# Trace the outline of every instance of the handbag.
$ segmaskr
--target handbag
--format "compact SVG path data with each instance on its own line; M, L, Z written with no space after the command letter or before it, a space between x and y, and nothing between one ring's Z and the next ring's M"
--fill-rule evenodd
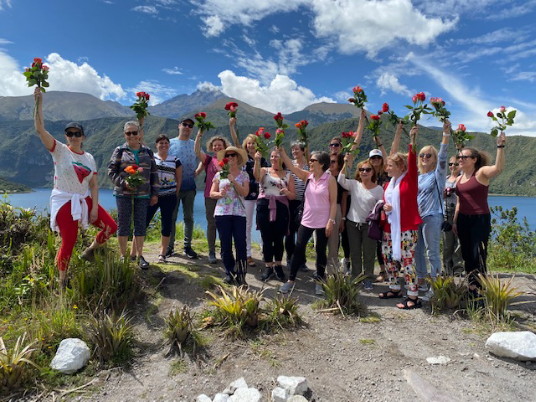
M300 204L296 210L295 212L294 221L296 228L300 226L303 214L305 202L305 194L307 187L308 183L310 179L307 179L306 182L304 189L303 198Z
M368 224L368 237L374 240L382 240L382 234L381 217L383 209L384 202L380 200L375 205L365 220Z

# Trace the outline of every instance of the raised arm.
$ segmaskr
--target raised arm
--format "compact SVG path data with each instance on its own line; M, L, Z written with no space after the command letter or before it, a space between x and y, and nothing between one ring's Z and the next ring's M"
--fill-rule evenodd
M258 151L255 153L254 160L253 175L256 181L260 183L262 176L262 171L261 164L262 154Z
M401 119L397 125L395 133L391 147L389 156L391 156L397 153L399 149L401 136L403 129L403 122ZM386 153L384 149L382 149L382 153L384 154L384 159L386 159Z
M504 149L506 140L505 133L501 132L497 139L497 151L495 164L491 166L484 166L479 169L477 179L483 184L489 184L484 182L485 181L478 177L482 175L488 181L498 175L503 171L505 163L505 154Z
M325 230L326 236L329 237L333 230L338 230L338 228L334 228L337 208L337 184L335 179L332 175L329 178L328 191L329 189L330 211L329 218Z
M194 151L196 155L204 165L207 155L203 152L201 148L201 144L203 133L204 132L200 129L199 129L196 136L194 144Z
M366 115L365 109L361 109L361 112L358 124L357 130L354 137L354 143L352 144L351 151L353 151L359 147L362 140L363 130L364 132L364 126Z
M448 149L448 145L450 137L451 129L451 124L448 119L444 119L443 126L442 140L440 146L437 163L435 171L435 177L439 184L445 181L447 169Z
M236 118L233 117L229 119L229 126L231 137L235 146L239 148L241 147L238 136L236 130Z
M35 128L40 138L46 149L50 151L54 148L55 140L51 134L46 130L44 126L44 122L42 106L43 101L42 94L40 88L36 87L34 92L34 96L36 104L36 109L34 113L34 122Z
M345 189L348 190L350 186L350 185L347 178L345 177L349 174L349 169L352 165L353 158L350 154L346 154L344 158L344 163L342 168L337 178L337 182Z
M288 156L284 148L282 146L278 148L282 159L282 161L289 170L297 176L300 180L305 181L306 181L309 176L311 172L302 169L297 167L293 164L291 159Z

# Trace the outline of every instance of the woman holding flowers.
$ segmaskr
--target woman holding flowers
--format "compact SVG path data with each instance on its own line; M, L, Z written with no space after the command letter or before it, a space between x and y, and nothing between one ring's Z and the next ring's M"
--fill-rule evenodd
M324 280L327 261L326 249L327 241L333 230L337 230L335 222L337 203L337 185L336 180L329 172L330 156L325 152L312 152L309 161L309 172L294 166L281 146L280 150L284 164L299 178L307 183L304 195L304 206L302 218L297 237L296 248L291 263L289 280L280 287L279 292L288 294L294 287L298 269L305 261L305 253L307 244L313 233L316 233L316 277L320 280ZM318 296L324 294L320 281L315 287L315 292Z
M453 230L459 237L462 254L465 264L465 269L469 279L469 290L476 294L479 287L478 274L486 274L487 247L491 228L491 221L488 203L488 193L490 180L500 174L504 168L505 162L504 148L506 141L504 131L497 138L497 151L495 164L489 167L489 156L485 153L472 148L463 148L457 156L462 174L458 178L456 185L456 193L458 197L454 218Z
M461 251L458 238L452 230L442 232L443 242L443 270L448 275L454 275L458 269L463 269L463 260L461 255ZM455 155L449 159L448 165L450 174L447 176L443 193L445 218L451 226L454 222L454 214L457 201L455 190L457 180L460 174L460 170L459 163Z
M418 296L418 288L414 260L415 249L417 240L417 231L422 221L419 215L417 202L418 182L418 175L415 150L415 141L419 127L415 126L410 131L411 142L409 146L409 152L407 156L397 153L388 157L386 170L391 179L384 193L384 208L387 218L383 225L382 251L387 270L389 282L389 291L379 294L380 299L387 299L400 297L401 289L398 279L399 268L397 262L404 269L407 288L407 298L396 306L401 309L414 309L423 306Z
M246 235L246 212L243 199L249 192L249 176L241 169L247 158L246 152L241 148L230 146L218 152L221 170L215 174L210 193L210 197L217 200L214 214L221 245L221 252L226 274L224 281L229 284L246 284L245 277L247 270ZM236 252L236 259L233 253L233 240Z
M425 283L427 273L426 258L431 262L430 275L433 281L441 272L440 243L441 227L443 220L442 191L446 176L447 150L450 137L450 122L444 118L442 139L440 145L439 154L435 146L429 145L422 148L419 153L418 166L419 171L417 200L422 221L419 227L416 251L416 266L420 290L427 290ZM431 296L430 292L427 297Z
M101 229L92 243L84 252L83 257L87 259L91 258L95 250L106 242L117 231L117 224L113 219L98 203L97 169L93 156L81 148L86 137L82 126L78 123L72 122L65 127L65 144L55 140L49 132L45 129L43 113L43 101L41 89L37 86L34 92L36 106L34 118L35 128L45 148L51 153L54 164L54 187L50 198L51 210L50 223L52 230L59 232L61 239L61 245L56 256L56 263L59 270L60 285L65 286L67 282L67 271L72 252L77 239L79 222L85 228L89 223Z
M205 198L205 208L207 223L207 237L209 252L209 263L214 264L217 262L216 253L216 228L214 212L216 206L217 200L210 197L210 190L212 186L212 182L215 175L220 169L218 159L214 156L203 152L201 148L201 143L203 131L199 129L194 144L194 149L197 156L204 168L206 173L204 194ZM228 146L226 139L220 136L213 136L206 143L208 153L216 154Z
M158 197L158 202L148 207L147 213L146 226L148 227L156 212L160 207L161 217L161 249L158 258L158 262L162 263L166 263L166 251L169 245L173 221L172 217L180 189L182 180L182 164L177 158L169 154L170 140L166 135L161 134L156 138L155 143L157 152L154 156L157 169L159 182Z
M283 169L279 151L275 148L270 155L271 166L267 168L261 168L260 164L262 156L261 152L256 152L255 157L254 172L255 178L260 185L260 192L257 202L257 225L261 233L262 240L263 256L265 264L265 271L260 279L265 282L275 275L280 281L285 282L285 277L282 266L282 259L284 251L284 237L288 234L290 221L289 206L289 200L295 199L294 184L290 172Z
M153 153L149 148L142 144L143 129L137 121L129 121L124 124L124 144L115 148L108 164L108 175L114 185L114 195L116 199L118 214L118 240L120 252L123 259L128 258L127 244L132 219L134 224L134 234L133 245L130 255L131 260L138 260L139 268L148 270L149 264L143 256L143 247L146 230L147 208L151 205L155 205L158 201L159 179Z
M247 152L247 159L242 169L248 174L249 180L249 191L244 200L244 205L246 212L246 229L247 259L249 267L254 267L255 263L252 257L251 246L251 233L253 225L259 191L259 184L256 180L253 171L255 162L256 144L256 138L255 134L248 134L242 143L240 144L236 130L236 117L230 117L229 124L231 136L236 147L241 147ZM268 163L263 156L260 161L261 167L268 167Z

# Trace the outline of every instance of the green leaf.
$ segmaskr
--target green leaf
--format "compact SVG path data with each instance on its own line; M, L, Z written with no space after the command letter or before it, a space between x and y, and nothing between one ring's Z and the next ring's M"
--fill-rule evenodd
M490 134L491 134L492 137L496 137L498 134L498 130L496 127L492 129Z
M409 105L405 105L405 107L411 110L412 108L413 110L413 106Z
M45 81L43 81L42 84L43 87L49 87L49 83Z
M507 116L509 118L507 119L511 119L515 118L517 110L513 109L515 110L510 111Z
M498 116L496 117L503 118L503 114L500 112L499 111L496 115Z

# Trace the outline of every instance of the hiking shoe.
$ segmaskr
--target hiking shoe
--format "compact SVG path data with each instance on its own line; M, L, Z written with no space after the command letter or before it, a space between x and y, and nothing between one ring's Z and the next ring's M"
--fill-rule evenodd
M276 276L278 280L282 282L286 282L286 277L284 273L283 268L281 265L276 265L278 266L274 266L274 271Z
M293 289L295 285L295 283L293 282L286 282L282 285L281 285L278 291L279 291L279 293L285 294L290 293Z
M368 291L372 291L373 289L373 285L371 280L364 280L363 285L364 290Z
M147 270L149 268L150 264L145 260L143 256L140 256L139 259L139 268L143 270Z
M138 258L134 255L132 255L129 257L131 262L135 262L137 259Z
M174 249L170 247L168 247L165 254L165 257L171 257L174 253Z
M323 296L325 293L323 289L323 287L321 283L316 283L315 286L315 294L318 296Z
M261 281L265 282L272 278L274 275L274 271L273 267L267 267L266 266L265 271L261 277Z
M184 253L188 258L192 259L196 259L198 258L198 254L190 247L185 247L184 249Z
M217 263L217 259L215 255L215 253L209 253L208 260L210 264L215 264Z

